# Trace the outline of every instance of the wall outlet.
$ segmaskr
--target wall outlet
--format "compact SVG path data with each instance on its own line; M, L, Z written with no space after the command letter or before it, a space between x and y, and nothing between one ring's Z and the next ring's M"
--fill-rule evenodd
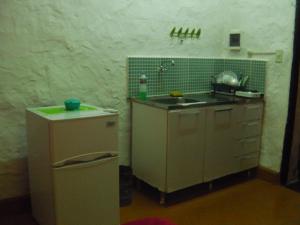
M282 63L283 61L283 50L276 50L275 58L275 62L278 63Z

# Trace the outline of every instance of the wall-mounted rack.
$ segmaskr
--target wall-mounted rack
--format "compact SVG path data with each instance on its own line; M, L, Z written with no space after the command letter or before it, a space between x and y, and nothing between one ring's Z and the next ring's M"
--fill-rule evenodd
M188 29L187 27L184 31L183 27L179 28L178 32L177 30L176 32L177 28L175 27L171 30L170 35L170 37L177 37L182 39L185 38L195 38L199 39L201 34L201 30L200 28L196 30L195 28L190 31L189 27Z

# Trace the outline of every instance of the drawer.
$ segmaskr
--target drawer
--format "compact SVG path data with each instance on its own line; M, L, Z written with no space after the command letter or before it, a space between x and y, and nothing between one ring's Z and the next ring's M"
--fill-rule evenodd
M263 104L261 103L257 103L259 104L244 104L236 105L235 108L235 113L234 117L236 122L244 122L256 120L262 120L263 110Z
M259 152L255 152L257 153L253 153L245 155L240 157L240 171L249 169L257 167L259 163Z
M263 111L263 105L261 104L248 104L250 105L246 105L245 108L244 118L246 121L255 120L261 120Z
M260 150L260 137L255 137L251 138L247 138L237 141L237 145L236 154L237 156L241 155L250 154L248 153L259 152Z
M251 137L260 136L261 134L262 123L259 119L258 121L245 122L241 122L236 124L235 132L235 136L237 139L241 139Z
M92 118L72 120L68 120L56 122L50 124L51 153L52 157L52 162L54 163L71 158L75 156L83 155L95 152L117 152L117 131L118 123L117 116L104 116Z
M256 136L261 134L261 121L255 121L253 122L243 123L243 137L249 137Z

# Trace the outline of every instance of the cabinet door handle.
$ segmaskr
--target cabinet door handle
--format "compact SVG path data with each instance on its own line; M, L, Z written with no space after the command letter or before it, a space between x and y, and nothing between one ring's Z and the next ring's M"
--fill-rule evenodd
M215 109L215 112L220 112L227 111L231 111L233 109L231 108L226 108L222 109Z

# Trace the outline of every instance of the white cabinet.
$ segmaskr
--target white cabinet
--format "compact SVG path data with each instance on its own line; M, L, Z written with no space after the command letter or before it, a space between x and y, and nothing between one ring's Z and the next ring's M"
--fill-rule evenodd
M132 162L133 172L135 176L144 181L157 188L162 192L168 193L203 182L203 156L204 152L205 110L202 108L169 111L133 102L132 109Z
M169 110L157 108L149 105L133 102L132 107L132 162L133 172L136 177L159 189L162 192L168 193L194 185L213 180L227 175L232 174L258 166L261 137L262 120L263 106L263 102L212 106L175 110Z

